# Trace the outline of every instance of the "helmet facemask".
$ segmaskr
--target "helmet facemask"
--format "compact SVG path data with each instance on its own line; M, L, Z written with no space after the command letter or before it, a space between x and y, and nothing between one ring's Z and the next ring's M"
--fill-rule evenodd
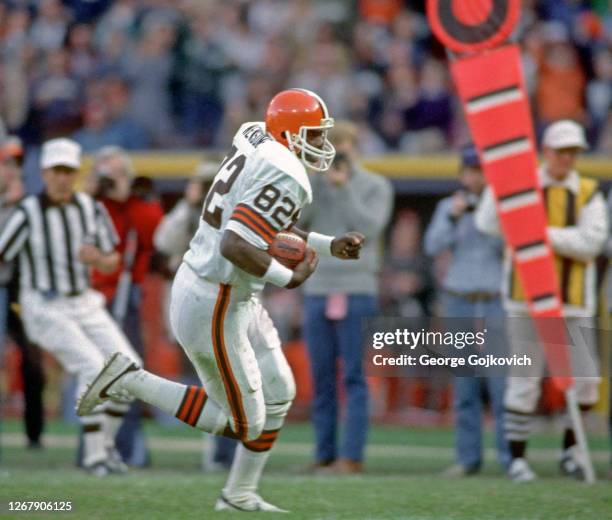
M333 118L323 118L320 126L300 126L299 134L292 134L287 130L285 134L290 150L297 154L303 164L310 169L321 172L327 171L330 167L337 152L327 136L329 130L333 128L334 124ZM308 131L320 131L323 142L321 149L308 142Z

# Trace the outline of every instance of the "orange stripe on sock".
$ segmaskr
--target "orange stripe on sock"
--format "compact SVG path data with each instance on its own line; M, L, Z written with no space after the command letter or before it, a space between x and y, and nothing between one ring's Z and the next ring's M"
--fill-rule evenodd
M268 436L278 436L280 429L277 429L273 430L263 430L258 439Z
M198 420L203 408L206 401L206 394L203 388L198 388L194 403L188 418L186 422L192 426L195 426Z
M189 386L186 391L185 395L181 404L178 411L177 410L176 416L180 421L186 422L186 418L188 410L189 410L193 400L195 396L195 386Z
M258 438L252 441L247 441L243 442L244 447L252 451L261 452L270 450L277 438L280 430L269 430L263 432Z
M264 443L260 444L251 442L243 442L243 444L248 451L261 452L269 451L272 447L274 443L270 442L265 444Z

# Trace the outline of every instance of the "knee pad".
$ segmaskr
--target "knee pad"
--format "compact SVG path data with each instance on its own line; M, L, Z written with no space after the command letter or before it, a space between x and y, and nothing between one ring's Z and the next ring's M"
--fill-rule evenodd
M270 393L271 395L269 401L278 403L285 402L291 404L296 395L296 386L294 377L290 369L287 366L287 370L279 373L277 380L271 385L275 388Z
M290 370L285 373L281 374L273 382L269 391L266 391L266 386L264 382L264 395L266 407L266 421L265 430L278 430L283 424L295 397L295 380Z
M276 393L277 400L266 400L265 406L266 410L265 430L271 430L280 429L295 397L295 384L292 374L291 377L286 379L282 388L282 392Z
M265 430L278 430L283 424L295 397L295 380L283 356L283 361L285 361L286 369L276 371L273 377L267 378L264 375L264 384L263 386L264 400L266 407L266 419Z
M274 419L283 421L286 416L291 406L292 401L287 401L280 403L266 403L266 423L269 421ZM274 428L268 428L268 425L266 424L266 429L276 429Z
M267 403L274 403L291 402L295 398L296 392L296 386L293 374L281 350L271 350L258 360L262 377L264 400Z

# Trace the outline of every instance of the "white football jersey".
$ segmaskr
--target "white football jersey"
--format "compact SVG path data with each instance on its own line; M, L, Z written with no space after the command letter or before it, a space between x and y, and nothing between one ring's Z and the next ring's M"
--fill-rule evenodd
M262 279L246 273L221 255L220 246L224 232L229 229L257 248L266 250L277 232L288 228L296 221L303 206L312 202L312 192L306 169L294 154L267 134L263 122L244 123L235 135L232 148L222 163L204 203L202 218L184 259L194 272L210 282L229 284L253 292L261 290L264 284Z

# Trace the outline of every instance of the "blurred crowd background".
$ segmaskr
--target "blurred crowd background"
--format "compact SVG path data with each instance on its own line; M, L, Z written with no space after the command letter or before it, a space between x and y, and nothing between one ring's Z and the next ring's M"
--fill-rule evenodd
M423 0L223 0L3 0L0 4L0 134L19 136L24 144L26 179L38 174L37 152L42 141L59 136L73 137L90 155L111 144L130 150L226 150L238 126L248 120L261 120L270 97L280 89L297 86L314 90L325 99L334 118L351 120L358 125L358 149L363 158L387 153L428 154L457 150L470 139L449 76L444 49L434 40L426 21ZM612 13L608 0L525 0L517 38L523 51L524 67L538 138L547 124L568 117L585 125L592 154L612 154ZM420 316L435 312L437 292L450 257L427 258L422 249L422 232L435 204L430 193L409 202L399 198L386 233L384 265L381 275L381 311L387 315ZM446 412L450 409L449 379L375 380L374 413L401 420L405 406ZM159 295L165 282L159 273L148 280L143 307L146 342L158 356L148 362L152 370L171 376L181 372L179 352L161 328ZM299 294L273 289L267 295L267 305L286 345L293 368L305 366L304 354L291 343L300 339L302 309ZM298 405L310 403L307 367L298 373ZM162 200L167 211L176 200L176 193ZM419 415L420 425L430 416Z
M239 123L260 118L267 102L277 90L297 85L319 92L336 118L350 118L361 125L360 148L365 155L389 152L422 153L442 151L467 140L458 102L453 97L442 47L434 41L424 15L424 1L378 0L226 0L6 0L0 3L0 114L9 133L20 135L28 146L58 135L73 136L88 152L111 143L128 149L226 147ZM525 0L520 30L528 90L532 99L538 132L550 121L569 117L586 125L594 151L612 152L612 118L609 113L612 96L612 17L607 0Z

